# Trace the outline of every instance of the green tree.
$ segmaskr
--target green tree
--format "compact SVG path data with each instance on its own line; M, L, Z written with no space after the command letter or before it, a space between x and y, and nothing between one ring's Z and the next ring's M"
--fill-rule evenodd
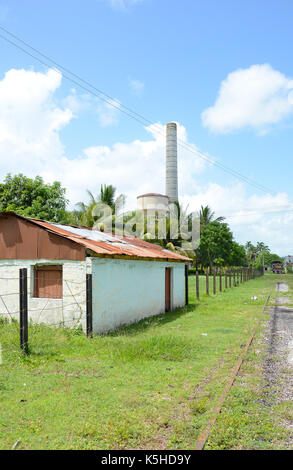
M76 208L73 212L73 216L76 224L83 225L88 227L92 227L98 221L101 216L99 213L104 211L104 206L108 206L110 208L110 212L109 216L112 218L113 215L113 224L115 219L115 214L119 212L123 206L126 199L125 195L121 194L115 199L116 189L114 186L105 184L101 186L99 195L96 198L91 191L87 190L89 197L89 203L80 202L76 204Z
M217 221L211 222L202 229L199 248L199 261L202 266L212 268L213 265L220 266L229 265L231 261L231 254L233 246L233 235L226 223L221 223Z
M270 252L269 248L265 243L261 242L257 242L256 246L255 246L250 242L252 241L248 241L247 243L246 241L245 248L247 257L249 265L254 265L257 259L261 253L266 252Z
M156 221L153 220L153 229L152 234L147 231L148 226L146 218L144 218L144 224L136 226L139 230L140 234L139 236L152 243L157 244L170 250L180 253L193 259L196 265L204 263L208 265L213 264L222 265L229 258L218 255L213 256L213 261L207 262L206 259L209 248L200 250L200 247L195 249L193 244L189 240L193 224L196 218L200 217L200 221L201 235L205 232L204 239L207 234L204 230L212 223L220 224L225 219L222 217L215 218L215 214L208 206L202 207L198 214L188 212L188 206L184 207L175 201L174 205L170 207L164 221L166 228L166 238L161 238L158 236L159 232L159 227ZM172 234L171 227L178 226L178 232ZM154 219L154 215L150 216ZM132 214L137 214L137 211Z
M222 216L215 218L215 214L211 209L209 206L201 206L201 208L199 212L200 222L201 229L203 230L209 223L214 222L222 222L226 219Z
M263 264L266 266L271 266L272 262L274 261L278 261L283 262L284 260L283 258L276 254L270 252L270 251L266 249L261 252L260 252L255 261L254 265L256 268L260 268L264 265Z
M252 241L247 241L245 245L245 248L248 261L250 264L255 261L256 255L256 247L250 242Z
M230 256L229 264L233 266L245 266L247 263L247 259L246 252L244 246L243 246L239 244L235 241L233 241L232 244Z
M258 255L264 251L270 252L270 251L269 247L262 242L257 242L256 249L256 254Z
M51 184L45 184L41 177L37 176L33 179L27 177L22 174L14 175L8 174L0 186L0 211L12 211L24 216L62 223L66 223L70 222L71 215L66 209L68 202L65 196L66 189L61 186L61 183L56 181Z

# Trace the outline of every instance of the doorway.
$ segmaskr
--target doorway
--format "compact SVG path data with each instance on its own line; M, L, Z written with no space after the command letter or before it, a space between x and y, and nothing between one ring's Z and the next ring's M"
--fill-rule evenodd
M171 268L165 268L165 312L169 312L171 309Z

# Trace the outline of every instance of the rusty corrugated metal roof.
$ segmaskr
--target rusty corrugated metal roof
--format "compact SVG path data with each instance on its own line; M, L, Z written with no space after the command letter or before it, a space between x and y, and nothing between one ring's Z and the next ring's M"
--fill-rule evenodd
M84 227L79 227L68 225L57 224L37 219L29 218L21 216L12 212L2 212L0 215L12 215L26 220L32 223L42 227L46 230L68 239L77 243L94 253L94 256L107 257L122 257L137 259L161 260L177 262L186 262L191 261L189 258L163 248L159 246L134 237L128 237L106 233Z

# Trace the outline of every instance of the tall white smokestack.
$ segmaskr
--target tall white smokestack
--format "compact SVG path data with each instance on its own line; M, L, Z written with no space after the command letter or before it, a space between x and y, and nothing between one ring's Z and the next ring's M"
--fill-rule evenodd
M173 203L174 201L178 201L178 187L177 164L177 124L173 122L169 122L166 127L166 194L169 198L169 202Z

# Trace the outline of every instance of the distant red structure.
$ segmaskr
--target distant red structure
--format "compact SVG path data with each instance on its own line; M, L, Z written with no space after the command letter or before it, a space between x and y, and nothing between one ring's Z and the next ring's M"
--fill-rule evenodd
M273 261L272 264L272 272L278 274L282 274L283 272L283 266L282 262L278 261Z

